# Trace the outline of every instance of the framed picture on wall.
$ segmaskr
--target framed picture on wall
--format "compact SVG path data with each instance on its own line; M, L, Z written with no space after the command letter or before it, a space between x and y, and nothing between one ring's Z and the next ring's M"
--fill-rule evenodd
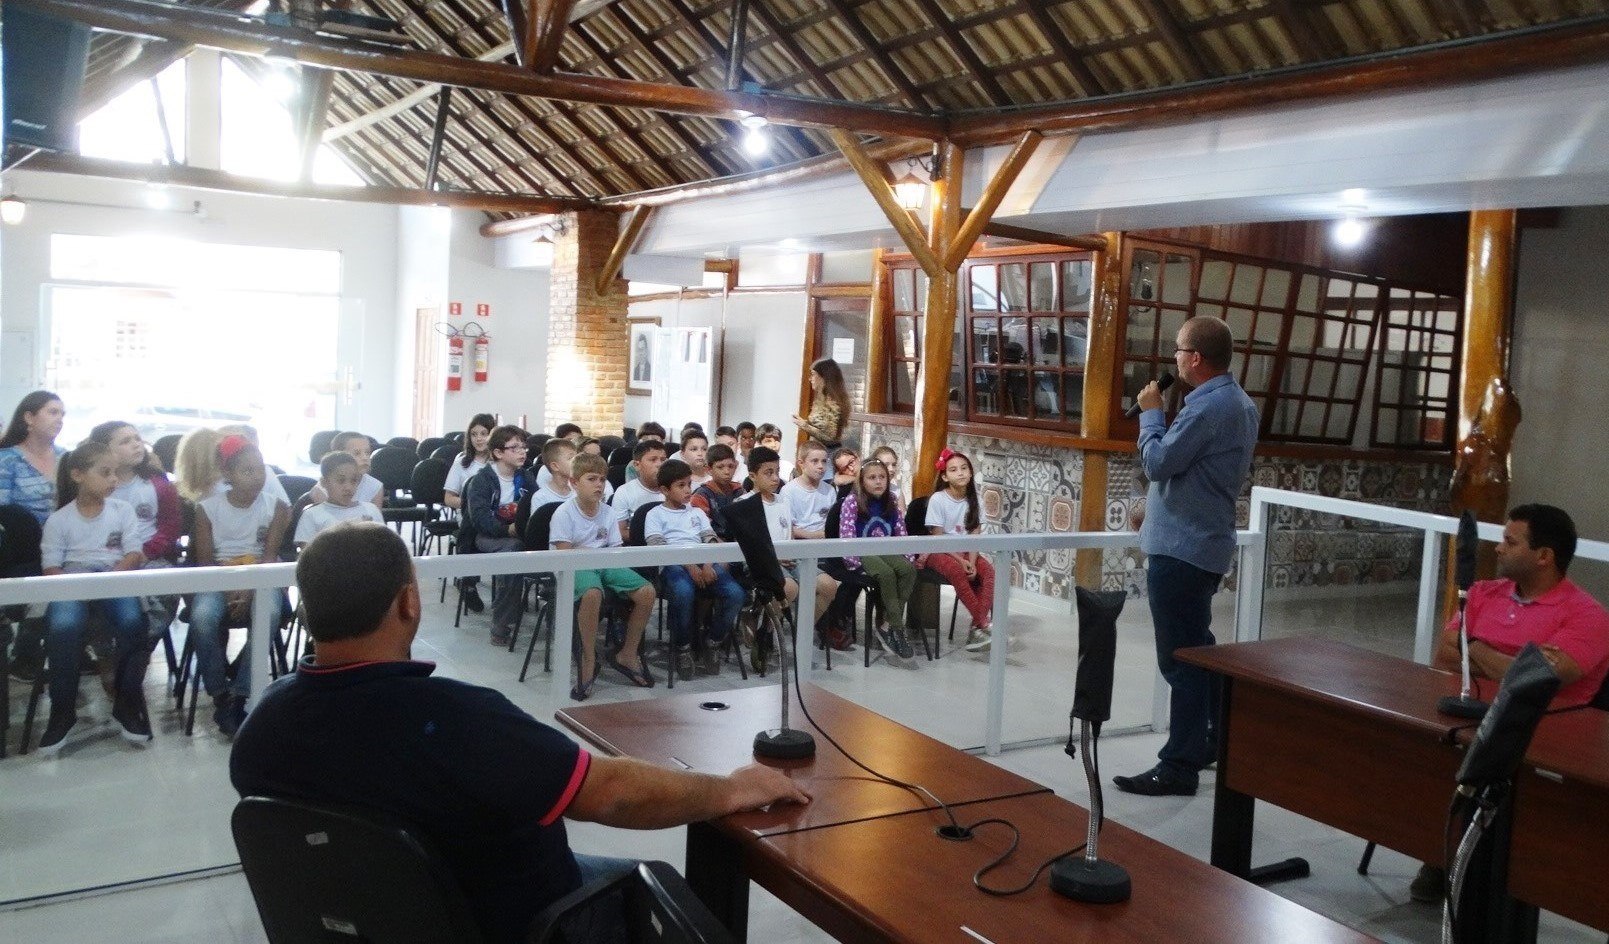
M653 379L655 335L658 329L656 322L640 321L630 322L629 379L628 390L650 393Z

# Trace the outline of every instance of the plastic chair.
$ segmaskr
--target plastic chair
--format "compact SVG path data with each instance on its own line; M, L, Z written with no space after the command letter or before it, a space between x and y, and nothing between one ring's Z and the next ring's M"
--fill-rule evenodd
M231 822L235 844L269 942L279 944L340 940L417 944L450 941L474 944L484 941L459 884L437 852L407 824L378 812L248 796L236 805Z
M448 442L440 445L435 448L429 457L449 464L463 453L461 445Z
M941 657L939 613L941 601L940 591L949 582L937 572L924 566L918 568L918 582L911 601L911 610L920 615L924 636L927 623L931 620L933 632L933 650L936 658ZM925 514L929 498L925 496L911 500L905 514L908 532L912 534L926 534ZM959 596L952 601L952 611L948 638L953 641L958 614ZM913 625L919 621L912 618L907 625Z
M314 433L311 438L308 455L312 463L319 463L324 455L330 451L330 446L333 439L340 431L336 430L327 430Z
M392 438L385 443L386 447L404 448L415 452L416 455L419 445L419 440L412 437L404 436L400 436Z
M430 458L437 449L449 442L443 437L430 437L420 441L416 449L416 454L420 459Z
M626 446L626 441L622 437L616 436L603 436L598 439L601 452L606 458L610 456L617 450Z
M544 619L548 628L544 657L544 672L551 673L554 618L554 594L557 582L552 573L537 573L526 577L526 590L535 594L535 622L519 677L521 684L525 681L538 637L542 635ZM549 550L551 519L562 503L552 502L534 508L522 533L524 549L530 551ZM523 602L510 641L511 652L517 638L524 613Z
M436 542L439 554L444 542L451 540L459 526L457 521L443 516L444 486L448 472L447 464L439 460L427 458L420 461L415 466L410 479L409 491L417 505L423 507L427 512L414 549L415 556L425 554L432 541Z
M311 477L295 475L278 475L278 480L293 506L302 497L310 492L317 480Z
M173 472L176 459L177 448L183 437L179 434L168 434L157 439L151 446L151 451L155 454L165 471Z
M550 905L533 923L532 944L575 944L596 938L585 926L572 935L566 933L566 923L584 907L619 915L624 924L626 944L647 944L651 942L670 944L736 944L736 939L725 929L671 865L657 861L640 862L635 869L612 878L600 879ZM618 896L618 901L602 902L608 896Z

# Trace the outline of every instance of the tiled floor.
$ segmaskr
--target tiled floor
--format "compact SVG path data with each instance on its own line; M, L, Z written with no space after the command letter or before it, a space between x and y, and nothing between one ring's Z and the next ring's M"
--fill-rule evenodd
M31 755L0 762L0 902L234 862L226 821L235 797L226 780L227 744L213 732L204 711L195 736L185 739L173 711L157 711L158 739L145 750L124 745L106 725L80 736L54 760ZM242 877L237 874L0 912L0 939L71 944L264 940ZM1439 933L1436 909L1407 903L1406 886L1416 864L1381 849L1367 878L1354 872L1363 842L1264 804L1259 807L1257 858L1261 862L1299 853L1313 862L1313 877L1274 887L1281 895L1390 941L1436 941ZM814 681L953 745L970 747L982 744L987 658L948 646L940 661L893 665L879 661L864 669L860 653L835 657L833 671L814 670ZM1065 736L1076 648L1076 626L1066 604L1018 593L1013 595L1005 731L1006 741ZM518 659L485 643L486 619L474 616L454 630L450 608L432 605L414 654L438 662L438 672L494 686L541 719L567 703L567 683L536 672L524 685L517 683ZM1326 634L1404 655L1411 650L1413 588L1405 594L1269 600L1266 635ZM1145 799L1107 792L1108 816L1201 858L1207 854L1211 812L1210 775L1195 799ZM1120 626L1119 689L1112 729L1149 722L1155 675L1147 611L1142 601L1131 601ZM681 861L682 830L634 833L577 823L571 828L575 846L586 851ZM1088 801L1082 774L1056 746L1007 751L998 762L1081 803ZM769 895L754 895L751 934L775 944L828 938ZM1108 775L1149 767L1160 737L1143 734L1106 740L1101 756ZM717 677L677 684L678 691L713 691L740 685L774 685L776 676L742 682L734 665ZM1545 915L1543 940L1601 942L1602 935ZM594 696L597 700L654 697L665 689L634 690L605 675ZM1219 595L1217 625L1224 636L1233 622L1233 596ZM87 679L87 712L104 719L106 705ZM153 670L152 704L159 704L160 680Z

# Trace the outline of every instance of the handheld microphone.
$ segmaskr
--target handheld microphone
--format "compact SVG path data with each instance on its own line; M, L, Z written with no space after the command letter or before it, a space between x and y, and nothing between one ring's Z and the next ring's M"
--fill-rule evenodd
M1159 393L1165 391L1175 382L1175 377L1170 373L1164 372L1156 381ZM1125 416L1128 418L1136 418L1143 410L1137 402L1126 411Z
M1478 540L1477 522L1474 512L1466 509L1461 516L1455 551L1455 581L1458 589L1461 660L1461 690L1459 696L1445 696L1438 701L1438 710L1443 713L1464 718L1479 719L1486 713L1488 706L1473 696L1469 660L1469 640L1465 615L1469 590L1474 582L1477 562Z

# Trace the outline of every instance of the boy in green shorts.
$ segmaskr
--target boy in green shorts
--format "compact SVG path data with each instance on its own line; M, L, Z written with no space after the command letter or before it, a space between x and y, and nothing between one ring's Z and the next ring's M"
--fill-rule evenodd
M622 648L608 658L608 663L638 687L651 688L655 682L641 659L641 641L656 598L652 585L628 567L578 571L575 575L575 590L579 603L576 620L581 647L577 681L570 694L573 700L586 700L597 677L596 638L604 588L630 599L632 607ZM554 512L549 532L551 549L597 549L620 546L623 542L615 523L615 512L601 501L608 465L602 457L583 453L575 457L572 467L573 494Z

